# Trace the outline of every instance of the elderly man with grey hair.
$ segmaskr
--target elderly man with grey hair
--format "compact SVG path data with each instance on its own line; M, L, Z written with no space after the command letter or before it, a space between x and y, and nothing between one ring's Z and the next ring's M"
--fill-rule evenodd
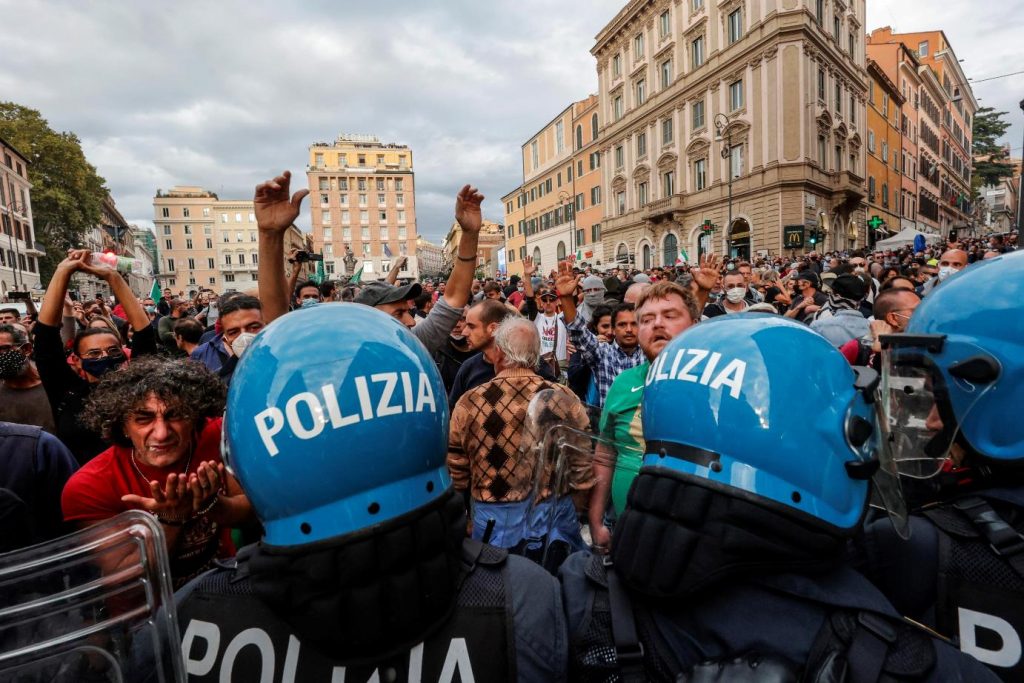
M522 447L528 408L532 399L542 391L551 390L556 398L548 405L557 412L560 423L584 430L588 424L588 416L581 402L568 388L539 376L535 371L540 353L540 337L532 321L512 315L501 323L495 334L497 374L494 379L463 394L452 409L449 438L448 466L455 488L466 493L469 499L473 538L529 556L536 546L536 539L544 537L548 546L561 548L564 554L585 548L572 498L567 494L590 489L595 482L589 463L575 463L568 484L571 490L557 492L544 504L555 507L554 524L548 529L549 514L539 514L531 505L537 454Z

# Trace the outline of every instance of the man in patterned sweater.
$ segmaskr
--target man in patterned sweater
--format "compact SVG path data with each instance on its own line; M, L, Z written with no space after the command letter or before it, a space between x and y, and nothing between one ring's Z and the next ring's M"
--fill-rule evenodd
M577 514L570 493L589 489L595 483L589 456L578 455L579 462L571 462L567 490L554 492L537 507L530 510L537 453L522 446L525 420L531 399L541 391L552 389L558 397L550 406L559 412L559 423L585 430L589 420L583 405L568 388L540 377L535 371L540 351L539 335L532 321L513 315L501 323L495 335L498 357L495 367L498 371L494 379L465 393L454 406L450 421L448 465L455 489L469 492L471 503L472 537L499 547L512 548L529 555L537 539L547 537L548 543L562 542L572 550L584 549ZM548 529L549 511L555 506L553 529Z

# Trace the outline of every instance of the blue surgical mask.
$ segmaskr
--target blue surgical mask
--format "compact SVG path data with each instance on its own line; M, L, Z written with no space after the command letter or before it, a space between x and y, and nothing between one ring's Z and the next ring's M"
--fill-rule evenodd
M114 358L106 356L101 358L91 359L81 359L82 368L91 375L97 378L101 378L106 374L111 371L119 369L125 362L124 356Z
M320 303L317 299L311 298L303 298L300 303L300 308L310 308L316 306Z

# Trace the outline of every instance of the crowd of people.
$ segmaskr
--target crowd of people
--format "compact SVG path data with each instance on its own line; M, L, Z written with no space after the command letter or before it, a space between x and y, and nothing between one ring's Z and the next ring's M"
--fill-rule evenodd
M72 249L56 269L38 311L0 310L0 552L12 554L135 510L150 514L163 532L181 637L183 669L194 680L328 680L339 671L358 680L602 680L1015 680L1024 674L1021 639L1024 635L1024 434L1013 414L1024 377L1024 267L1014 234L889 250L867 249L748 260L701 253L698 262L643 269L562 261L546 271L526 258L523 276L476 278L482 195L468 184L456 196L455 217L464 233L447 281L400 281L401 262L381 282L303 281L300 262L282 246L308 191L292 192L287 172L256 187L260 287L252 292L164 291L158 299L134 296L121 274ZM68 292L75 272L107 281L113 300L76 301ZM80 659L82 681L101 664Z

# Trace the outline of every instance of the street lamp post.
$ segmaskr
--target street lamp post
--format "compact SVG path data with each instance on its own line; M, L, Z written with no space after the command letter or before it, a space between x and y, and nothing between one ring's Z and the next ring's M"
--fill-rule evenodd
M722 160L730 160L731 154L731 131L728 131L729 119L725 114L720 113L715 116L715 126L718 133L718 141L722 141L722 135L726 132L725 143L721 151ZM731 232L733 218L732 209L732 185L733 175L731 166L727 163L728 185L728 216L726 240Z
M563 209L563 218L567 207L570 213L570 231L569 250L567 254L575 254L574 239L574 235L575 231L574 226L575 225L574 208L572 203L575 199L567 192L563 190L559 192L559 199Z
M523 211L522 234L524 238L523 253L519 260L529 255L528 250L528 237L529 235L527 217L527 200L528 194L521 189L519 196ZM539 267L539 264L535 264Z
M1020 233L1023 225L1024 227L1024 220L1022 220L1022 215L1024 207L1024 201L1022 201L1022 196L1024 196L1024 151L1022 151L1021 172L1018 184L1018 200L1017 225L1018 233ZM1024 99L1018 104L1024 113Z
M24 275L21 271L20 264L20 250L14 240L14 223L13 216L17 208L17 202L13 200L5 206L7 212L6 217L9 242L12 259L11 269L15 279L15 290L20 291L24 286Z

